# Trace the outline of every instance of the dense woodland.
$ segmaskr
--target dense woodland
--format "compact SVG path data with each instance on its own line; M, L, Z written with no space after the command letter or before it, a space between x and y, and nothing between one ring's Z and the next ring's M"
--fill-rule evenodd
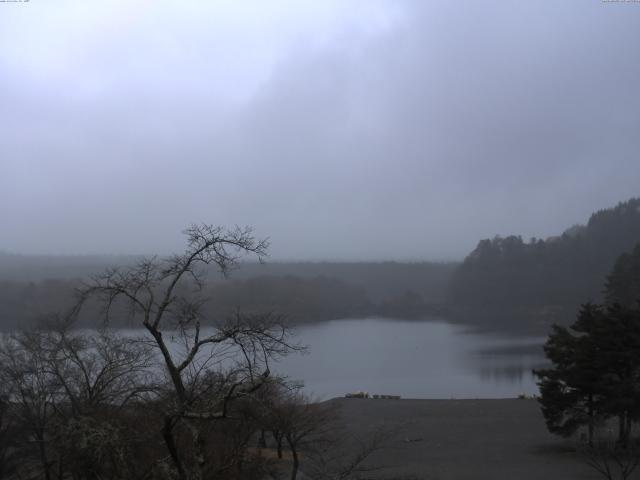
M603 281L620 255L631 251L640 241L640 199L631 199L612 208L599 211L593 214L585 225L576 225L568 229L561 236L525 241L519 236L498 237L481 240L456 271L451 283L449 300L453 305L481 309L499 309L522 308L540 312L544 309L563 308L572 313L585 300L598 301L602 300Z
M457 264L443 263L398 263L392 262L370 263L247 263L240 264L225 278L213 269L209 273L210 282L207 287L207 294L210 300L205 307L212 318L225 319L240 309L244 312L283 312L293 323L375 315L415 318L441 311L446 294L446 287ZM0 254L0 325L6 329L26 325L53 312L60 312L73 303L74 291L93 275L108 266L125 267L139 261L139 257L37 257ZM90 309L79 318L79 325L91 325L97 311ZM115 324L127 325L115 318Z
M443 302L449 280L458 263L420 262L289 262L275 261L267 258L265 263L247 261L241 262L231 274L229 280L244 280L260 277L292 277L304 279L319 277L334 278L363 289L369 299L375 303L403 295L408 291L412 290L424 297L427 302ZM75 256L19 255L0 252L0 282L37 283L49 280L70 280L85 279L109 267L125 267L135 264L143 256L105 256L91 255ZM211 276L212 281L224 281L214 270Z

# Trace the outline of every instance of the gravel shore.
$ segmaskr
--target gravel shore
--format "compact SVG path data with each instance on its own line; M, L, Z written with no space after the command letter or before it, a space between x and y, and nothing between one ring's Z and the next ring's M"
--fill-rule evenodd
M575 479L594 480L601 478L574 452L571 441L560 439L548 433L537 401L530 399L469 400L380 400L355 398L330 400L340 406L342 416L349 431L362 436L381 425L401 427L400 432L390 441L388 447L376 453L373 459L376 464L386 466L385 474L387 478L417 478L427 480L541 480L571 480Z

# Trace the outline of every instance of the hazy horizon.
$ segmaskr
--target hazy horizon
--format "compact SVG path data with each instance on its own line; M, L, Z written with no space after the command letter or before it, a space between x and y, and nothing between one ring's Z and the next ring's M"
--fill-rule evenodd
M375 263L448 263L461 262L472 251L468 251L458 258L411 258L407 257L391 258L334 258L314 258L310 257L292 258L281 257L275 258L269 254L264 258L264 262L273 263ZM157 255L163 256L181 253L180 248L174 251L158 252L105 252L67 253L52 253L14 252L0 248L0 255L4 255L28 257L73 258L144 257ZM588 218L583 221L575 222L560 231L545 237L537 236L532 237L544 240L558 236L574 226L586 225ZM259 259L249 256L245 256L239 262L257 263ZM610 209L616 205L610 205L597 210L603 210ZM507 235L523 236L516 232ZM501 237L497 234L489 238ZM266 241L270 242L270 238L266 237ZM485 239L479 237L478 242ZM526 242L530 240L526 238L522 239Z
M271 264L294 264L298 263L319 264L329 264L336 263L343 264L378 263L382 264L387 263L433 263L438 264L457 263L462 262L463 258L440 259L418 258L362 258L358 259L340 258L275 258L272 256L268 256L264 259L264 263ZM14 252L6 250L0 250L0 255L27 258L68 259L109 259L150 257L155 255L166 256L182 252L179 250L160 253L155 252L121 253L34 253L26 253ZM259 263L259 260L247 256L239 261L239 264L246 263Z
M374 257L368 258L349 258L339 257L333 258L329 257L325 258L302 257L298 258L274 257L269 254L263 259L269 263L383 263L387 262L410 263L449 263L462 262L471 250L459 257L453 258L422 258L398 257L378 258ZM4 255L28 257L73 258L98 258L121 257L147 257L157 255L163 256L182 252L179 246L175 251L155 252L93 252L77 253L17 252L0 248L0 255ZM536 235L532 236L543 240L561 235L566 230L577 225L586 225L588 218L583 221L575 222L562 230L545 237ZM247 255L239 262L259 262L256 258ZM506 235L522 236L517 231ZM609 209L616 205L610 205L597 210ZM502 236L497 234L485 238L493 238ZM522 237L526 243L530 239ZM485 239L480 237L475 243ZM268 242L272 241L267 237L260 238L266 238Z
M513 234L542 238L557 235L575 223L585 223L592 212L640 195L640 134L640 63L636 62L640 33L640 8L631 2L570 1L512 2L363 1L131 2L54 2L0 3L0 127L0 250L21 254L132 254L180 252L184 246L181 231L191 223L254 225L256 236L271 238L270 261L437 261L460 260L482 239Z

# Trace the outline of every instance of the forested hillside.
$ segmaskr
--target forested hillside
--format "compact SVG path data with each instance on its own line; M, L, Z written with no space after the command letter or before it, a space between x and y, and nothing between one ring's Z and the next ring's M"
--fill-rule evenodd
M566 307L571 309L588 300L597 301L602 300L602 285L618 257L625 252L630 252L640 240L640 198L634 198L608 209L601 210L591 215L586 225L575 225L557 237L525 241L519 236L498 237L482 240L457 269L450 284L449 297L451 304L464 307L503 308L524 308Z
M231 274L231 280L246 280L259 277L297 277L303 279L319 277L329 277L362 288L369 299L374 302L385 302L412 291L423 297L426 301L440 303L444 301L451 277L458 264L453 262L293 262L269 261L263 264L256 262L241 262ZM104 255L62 256L40 255L14 255L0 251L0 282L38 283L48 280L70 280L86 278L110 267L125 267L133 264L144 257L129 255L112 256ZM212 280L225 281L216 272L212 272Z
M267 264L243 263L226 280L216 272L211 272L211 282L207 294L211 299L205 307L210 318L217 320L223 319L239 310L246 312L275 312L283 314L294 323L376 315L407 318L417 318L440 312L445 301L446 289L456 265L449 263L418 263L372 262L352 263L306 262L293 263L276 262ZM125 267L139 261L141 257L128 256L116 257L102 257L98 256L72 257L27 256L0 254L0 328L12 328L31 324L36 319L58 312L64 314L74 302L74 290L92 275L108 267ZM93 325L100 312L88 307L79 323L85 326ZM116 311L112 317L115 325L127 325L125 315Z

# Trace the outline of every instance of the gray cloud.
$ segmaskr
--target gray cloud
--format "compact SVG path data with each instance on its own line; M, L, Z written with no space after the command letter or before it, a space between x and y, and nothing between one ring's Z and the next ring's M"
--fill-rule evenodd
M159 2L145 8L122 1L92 8L64 2L54 7L37 3L2 7L0 63L0 185L0 249L22 252L165 252L181 248L180 230L191 221L254 225L259 234L271 237L274 258L351 259L425 259L460 258L481 238L496 234L553 235L597 209L639 194L640 100L638 89L640 69L635 52L639 39L640 5L576 1L561 2L224 2L212 4Z

